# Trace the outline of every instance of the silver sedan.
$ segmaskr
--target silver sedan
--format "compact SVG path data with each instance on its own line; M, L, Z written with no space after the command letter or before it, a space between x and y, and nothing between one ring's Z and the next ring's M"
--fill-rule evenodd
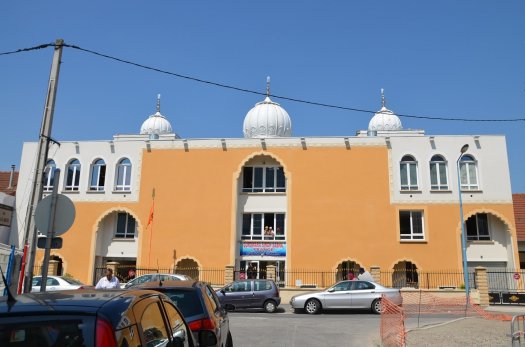
M402 305L402 297L398 289L384 287L376 283L372 282L356 280L351 280L347 281L342 281L320 292L314 292L295 296L291 298L290 304L294 310L304 309L308 314L316 314L322 309L350 309L348 308L370 309L378 315L381 311L381 298L383 294L390 300L398 305Z

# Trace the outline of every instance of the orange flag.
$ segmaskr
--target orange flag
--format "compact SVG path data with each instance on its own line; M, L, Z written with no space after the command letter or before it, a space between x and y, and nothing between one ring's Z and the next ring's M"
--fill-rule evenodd
M153 222L154 215L155 199L155 189L153 189L152 196L153 199L152 204L150 211L148 220L147 227Z

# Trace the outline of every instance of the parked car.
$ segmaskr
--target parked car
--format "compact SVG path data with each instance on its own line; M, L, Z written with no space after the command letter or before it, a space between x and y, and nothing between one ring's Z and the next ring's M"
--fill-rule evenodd
M181 313L168 297L156 291L140 290L95 290L87 289L83 290L23 294L15 297L16 301L12 301L5 297L0 297L0 346L26 346L30 347L67 346L105 347L122 346L158 346L195 347L195 341ZM203 330L199 337L200 346L210 346L216 344L215 336Z
M69 290L76 289L80 289L84 288L91 287L75 279L69 277L55 276L48 276L46 283L46 291ZM32 285L31 292L39 292L41 286L42 280L42 276L34 276L32 281Z
M247 280L237 280L227 285L216 292L222 305L228 310L233 310L241 308L261 308L270 313L275 312L280 304L281 300L279 290L277 286L273 280L261 279L249 279Z
M230 329L229 319L227 311L222 307L214 290L205 282L193 281L166 281L161 284L154 282L145 283L135 288L155 290L161 292L170 298L180 310L185 318L188 325L195 337L202 331L208 331L213 333L216 337L218 347L233 347L233 341Z
M381 298L383 294L390 300L398 305L402 305L402 298L399 289L389 288L385 287L373 282L356 280L341 281L321 292L315 292L293 296L291 299L290 304L294 310L304 310L310 314L315 314L323 309L348 309L352 308L359 309L370 309L378 315L381 311Z
M171 280L174 281L182 281L193 280L189 276L178 274L165 274L154 273L142 275L133 279L126 283L121 283L121 288L129 288L143 283L150 282L155 282Z

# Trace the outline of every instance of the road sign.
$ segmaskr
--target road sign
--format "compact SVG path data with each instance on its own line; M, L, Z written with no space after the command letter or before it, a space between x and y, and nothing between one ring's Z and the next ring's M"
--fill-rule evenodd
M56 197L56 212L54 218L54 235L59 236L65 233L70 228L74 221L75 217L75 207L71 199L64 195L58 194ZM52 195L49 195L38 203L35 213L35 223L39 231L44 234L48 234L50 225L49 224L51 213Z
M519 280L521 277L520 273L514 273L514 276L513 276L515 280Z
M54 237L51 241L51 249L61 249L62 247L62 238L58 237ZM46 246L47 237L39 237L37 241L37 247L40 248L44 249Z

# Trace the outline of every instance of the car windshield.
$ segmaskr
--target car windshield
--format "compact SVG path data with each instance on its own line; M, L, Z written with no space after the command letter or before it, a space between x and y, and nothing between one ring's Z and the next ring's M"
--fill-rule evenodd
M190 289L166 288L158 289L154 289L162 292L168 296L176 305L185 317L189 317L203 313L203 308L200 301L198 296L196 290Z
M95 318L87 316L58 316L35 316L15 318L11 317L5 318L0 318L0 345L3 346L69 346L73 347L80 346L89 346L94 345L94 324Z

